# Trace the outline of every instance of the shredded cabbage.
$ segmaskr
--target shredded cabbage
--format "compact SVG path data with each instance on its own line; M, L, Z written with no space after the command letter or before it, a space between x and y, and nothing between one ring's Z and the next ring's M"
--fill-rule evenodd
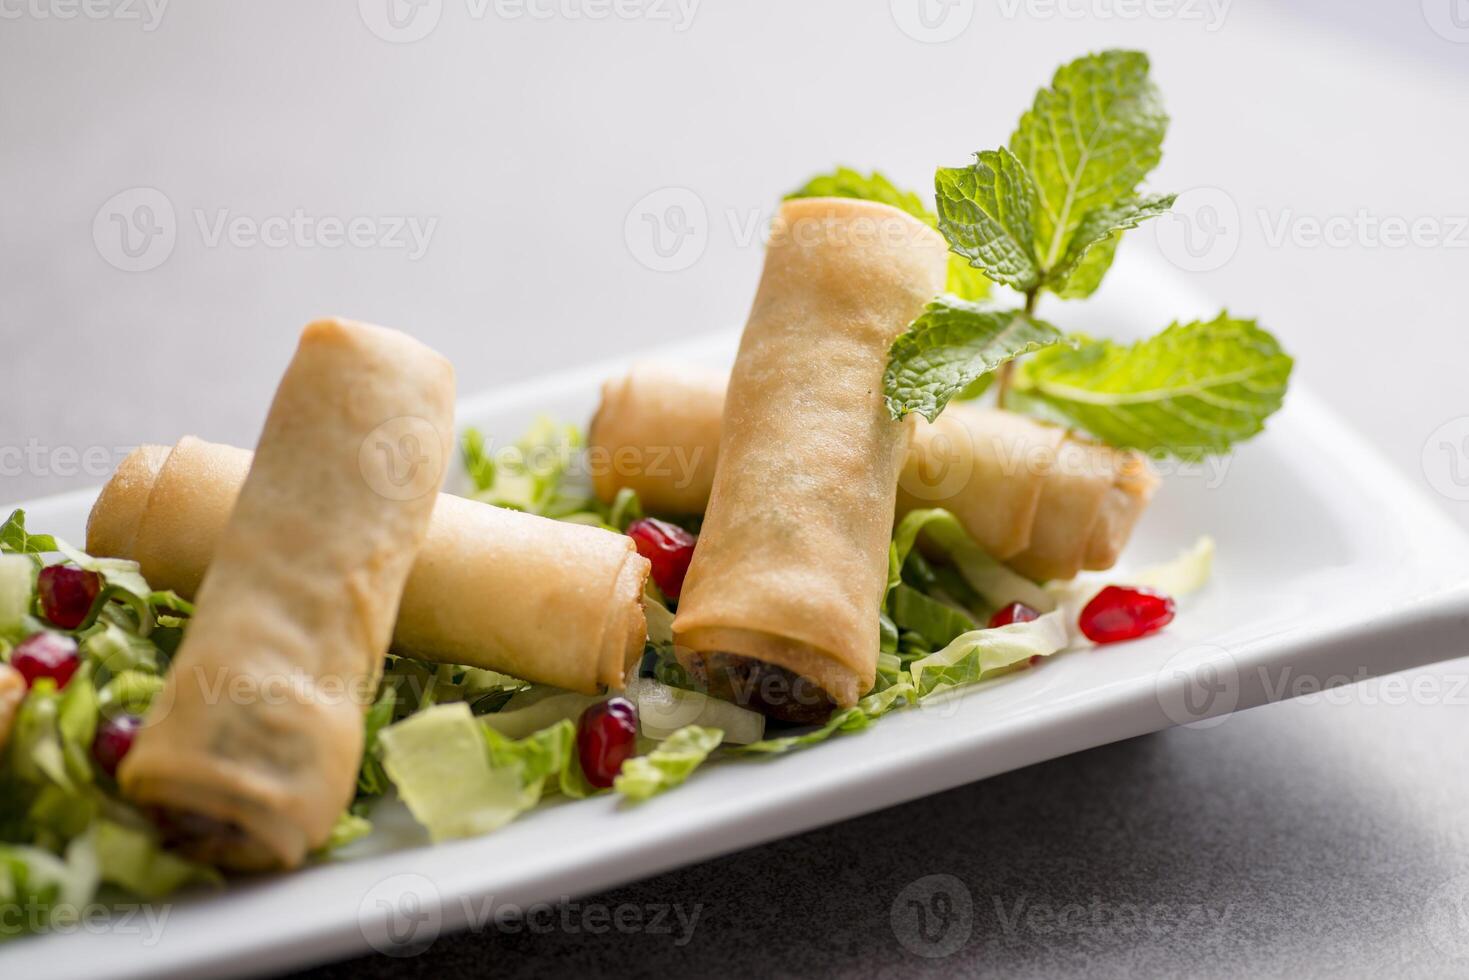
M895 588L901 580L901 567L922 534L943 552L973 589L988 603L997 609L1017 600L1043 613L1055 608L1055 601L1038 585L994 559L976 544L954 515L946 510L934 508L909 512L895 528L890 554L889 588Z
M614 790L630 800L641 801L684 782L693 771L698 768L719 745L724 735L720 730L690 725L676 731L647 755L628 759L614 782Z
M909 670L915 687L921 697L980 681L999 670L1028 661L1032 656L1048 656L1064 649L1069 643L1068 627L1063 613L1057 609L1034 620L996 628L975 630L961 635L941 650L910 663Z
M721 699L664 684L653 678L637 678L629 686L627 694L636 701L641 733L651 739L666 740L685 727L691 725L722 730L726 744L745 744L759 741L764 735L765 718L762 714Z

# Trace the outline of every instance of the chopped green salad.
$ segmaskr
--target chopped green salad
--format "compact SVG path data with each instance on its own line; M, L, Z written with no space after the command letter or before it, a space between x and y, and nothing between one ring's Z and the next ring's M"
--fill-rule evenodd
M30 532L18 510L0 528L0 660L28 682L10 715L0 709L0 878L0 939L54 927L98 906L128 899L154 900L188 885L218 885L221 874L166 849L152 820L121 797L114 777L117 761L158 694L193 607L173 593L150 590L134 562L92 558L54 537ZM1017 669L1064 650L1076 639L1060 603L1065 592L1042 588L986 555L946 510L922 510L907 515L894 530L876 685L862 700L819 725L768 731L764 715L703 693L673 656L670 603L651 586L645 599L650 633L642 660L622 696L638 708L637 753L623 762L610 791L632 804L681 785L710 759L776 755L863 730L886 714ZM369 834L374 806L396 795L435 841L489 833L549 799L603 793L587 781L577 751L579 719L607 698L571 693L478 668L430 663L389 653L375 699L364 715L365 746L354 803L339 819L328 852ZM622 530L645 516L635 495L625 492L603 506L581 485L575 463L582 441L577 429L543 420L492 464L477 431L466 432L462 448L473 496L564 520ZM1205 580L1213 550L1201 544L1172 565L1139 576L1183 591ZM97 586L79 621L63 627L46 582L62 574ZM1038 610L1036 619L992 628L984 625L1011 602ZM28 653L43 639L63 655L37 659Z

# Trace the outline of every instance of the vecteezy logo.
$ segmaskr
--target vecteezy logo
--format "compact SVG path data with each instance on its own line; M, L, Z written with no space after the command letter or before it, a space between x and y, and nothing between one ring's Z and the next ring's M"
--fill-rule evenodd
M1212 271L1221 268L1233 258L1241 240L1241 224L1239 210L1234 200L1227 192L1215 187L1202 187L1187 191L1180 195L1171 210L1152 222L1159 249L1174 264L1185 271L1194 272Z
M929 429L922 441L915 438L908 451L908 457L898 480L902 491L917 500L928 502L950 499L967 487L972 477L976 452L972 444L974 436L962 424L950 427ZM968 440L970 445L965 446L960 440Z
M1234 657L1221 647L1207 646L1190 647L1170 657L1155 677L1155 691L1157 700L1165 716L1176 725L1204 729L1221 724L1238 705L1240 693L1240 674Z
M443 478L445 455L438 432L427 420L417 417L406 416L392 419L376 427L361 444L359 451L359 468L370 488L381 496L396 501L413 500L438 490Z
M1425 477L1436 491L1447 498L1458 501L1469 501L1469 416L1461 416L1442 425L1433 432L1423 446L1421 462Z
M973 927L973 902L971 892L960 879L948 874L933 874L918 879L905 886L894 899L890 909L891 928L899 943L914 954L928 958L947 957L967 943Z
M127 272L147 271L158 267L171 255L177 239L177 224L173 204L161 191L150 187L135 187L118 193L104 202L95 215L92 229L94 244L100 254L110 265Z
M423 39L436 28L442 15L443 0L358 0L359 13L364 23L372 33L381 39L393 43L410 43Z
M924 43L942 43L953 39L961 34L971 22L975 5L974 0L890 0L890 9L893 20L904 34L917 41Z
M359 903L358 918L359 930L366 941L376 952L395 957L410 957L424 952L435 942L442 928L442 899L437 887L427 878L418 874L406 873L390 877L374 885Z
M679 187L669 187L657 190L641 198L628 212L624 226L625 241L633 257L646 268L660 272L682 271L692 266L704 253L709 237L709 223L706 208L701 198L690 189Z
M1422 11L1425 21L1433 32L1452 43L1469 43L1469 0L1421 0Z

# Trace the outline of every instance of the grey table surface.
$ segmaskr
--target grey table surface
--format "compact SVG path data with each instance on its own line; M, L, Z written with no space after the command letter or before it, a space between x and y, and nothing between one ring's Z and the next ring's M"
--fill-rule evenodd
M924 186L933 165L1003 141L1017 112L1056 64L1080 52L1118 44L1148 49L1175 123L1153 187L1180 190L1186 240L1134 232L1124 249L1158 249L1200 288L1271 325L1298 358L1298 375L1469 527L1469 427L1463 285L1469 246L1463 89L1469 74L1469 19L1461 1L1069 0L932 0L922 21L918 0L629 0L616 8L585 3L369 0L192 4L7 0L0 8L0 500L99 484L125 447L192 434L250 444L301 323L335 312L409 329L456 361L462 392L740 322L759 268L758 225L780 193L837 162L880 167L908 186ZM308 976L670 975L1469 976L1469 783L1464 779L1469 663L1421 671L1408 691L1375 683L1249 712L1207 731L1176 730L1087 752L635 884L554 911L551 931L494 929L443 938L418 956L326 966ZM671 200L699 219L671 265L638 234L649 215L667 222ZM697 915L691 932L594 930L620 911L650 923L660 905ZM364 235L332 245L322 229L357 219ZM1423 229L1404 243L1381 233L1387 221Z

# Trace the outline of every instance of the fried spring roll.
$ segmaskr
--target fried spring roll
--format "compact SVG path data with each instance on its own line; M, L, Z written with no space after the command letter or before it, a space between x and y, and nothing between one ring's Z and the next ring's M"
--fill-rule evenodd
M428 536L407 579L393 639L394 650L423 659L481 667L588 694L622 686L627 669L642 652L647 631L641 599L650 566L628 537L597 528L560 522L445 494L435 503ZM95 503L88 525L89 553L137 560L149 584L193 596L212 558L250 463L250 452L186 437L173 450L145 445L126 458Z
M1159 482L1155 472L1143 455L1094 445L1054 426L1012 413L952 402L933 424L917 418L911 448L898 483L897 508L900 515L916 508L941 507L952 511L984 550L1036 579L1070 578L1082 569L1103 570L1114 565ZM623 486L637 491L645 508L656 513L702 513L707 506L714 478L727 372L693 365L649 363L635 365L627 375L607 381L588 435L589 466L598 497L609 502Z
M781 717L804 721L854 703L873 684L897 479L912 426L892 421L883 402L882 379L889 346L943 286L947 251L942 239L928 226L889 206L856 200L815 198L785 202L775 219L761 280L728 387L715 476L700 539L684 584L673 628L678 659L713 691Z
M408 571L426 535L444 460L452 443L453 370L444 358L407 336L376 327L329 319L308 325L274 398L248 475L214 549L215 554L198 592L197 610L144 728L119 770L120 788L136 803L153 809L176 846L200 860L245 871L295 867L324 842L352 796L363 745L363 711L375 688ZM402 484L398 468L406 463L415 485Z

